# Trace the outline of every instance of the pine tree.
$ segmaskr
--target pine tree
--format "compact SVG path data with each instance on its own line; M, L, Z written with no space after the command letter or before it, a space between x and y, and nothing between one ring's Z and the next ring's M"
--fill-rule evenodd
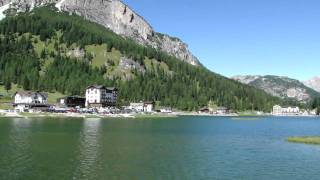
M5 81L5 89L7 92L8 94L9 90L11 90L12 86L10 81Z
M46 50L44 48L41 52L40 57L41 59L45 59L46 57Z
M30 90L30 83L29 79L25 76L23 80L23 89L28 90Z

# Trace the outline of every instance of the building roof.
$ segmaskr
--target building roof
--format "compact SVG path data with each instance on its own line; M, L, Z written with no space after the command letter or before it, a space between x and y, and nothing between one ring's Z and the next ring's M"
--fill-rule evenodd
M274 108L278 107L276 108L281 108L285 109L292 108L292 109L299 108L298 106L285 106L283 107L279 105L276 105L272 107Z
M225 107L218 107L217 110L229 110L229 108Z
M144 104L155 104L155 102L153 101L145 101Z
M90 85L92 86L88 86L87 89L93 88L98 89L105 89L106 87L102 85Z
M199 109L201 111L208 111L210 109L208 107L204 107Z
M108 90L115 91L118 89L114 87L106 87L102 85L90 85L92 86L88 86L86 89L94 88L97 89L104 89Z
M23 97L30 97L34 95L39 95L43 97L48 98L48 94L47 93L39 92L25 91L18 91L20 92L16 92L14 95L18 94Z
M77 96L63 96L65 97L58 98L58 100L62 99L71 98L81 98L85 99L85 97Z

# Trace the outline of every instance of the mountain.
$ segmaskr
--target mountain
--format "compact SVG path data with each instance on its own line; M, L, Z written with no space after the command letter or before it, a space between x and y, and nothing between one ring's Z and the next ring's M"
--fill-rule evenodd
M320 93L308 87L301 82L297 80L286 77L267 75L269 76L253 76L247 75L249 76L235 76L231 78L244 84L245 84L258 88L265 91L266 92L271 95L283 98L289 98L297 100L304 103L308 102L314 98L315 97L319 97Z
M10 8L20 11L27 11L39 6L42 6L46 4L54 3L56 7L62 11L65 11L70 13L74 13L85 18L86 19L99 24L126 38L130 38L143 45L150 46L156 49L158 49L176 57L192 65L200 65L198 59L188 50L188 46L183 42L180 39L163 34L155 32L151 26L144 18L139 15L128 6L119 0L11 0ZM9 8L10 0L0 0L0 6Z
M0 85L10 89L10 83L26 90L38 90L48 92L58 92L68 95L83 95L85 89L88 85L97 84L108 86L116 86L119 90L119 105L124 105L131 101L154 100L159 102L161 106L170 106L177 109L191 111L206 106L211 99L219 106L223 106L240 111L251 109L269 111L274 104L282 103L281 100L253 87L245 85L212 72L202 66L196 66L181 60L176 57L149 46L143 46L142 44L119 35L102 25L88 20L74 13L62 12L52 5L34 8L30 11L16 13L16 9L6 9L7 17L0 21Z
M315 77L311 79L303 82L306 86L315 90L318 92L320 92L320 77Z

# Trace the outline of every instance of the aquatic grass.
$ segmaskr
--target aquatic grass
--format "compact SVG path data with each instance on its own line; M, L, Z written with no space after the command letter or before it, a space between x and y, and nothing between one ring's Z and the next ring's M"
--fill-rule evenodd
M320 145L320 136L302 136L300 137L291 137L287 138L287 142L295 143L310 144L316 145Z

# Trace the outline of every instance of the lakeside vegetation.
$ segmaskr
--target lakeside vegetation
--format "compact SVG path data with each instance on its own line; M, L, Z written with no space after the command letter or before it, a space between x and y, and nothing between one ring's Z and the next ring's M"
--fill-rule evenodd
M311 144L316 145L320 145L320 136L303 136L301 137L291 137L287 138L287 141L293 143Z
M320 113L320 97L317 98L316 98L311 102L310 106L312 109L316 109L316 114L319 115Z
M167 106L187 111L196 111L205 106L212 100L218 105L239 111L250 109L268 112L274 104L282 104L281 100L253 87L247 86L211 72L202 66L193 66L152 48L142 46L129 39L122 38L109 30L97 24L85 20L80 16L57 12L53 7L36 8L32 13L22 13L18 16L8 17L0 22L0 79L6 89L11 89L11 84L17 84L26 90L39 90L47 92L56 92L69 95L83 95L85 87L92 84L100 84L108 86L116 86L119 90L119 106L131 101L152 100L161 102L160 106ZM142 73L136 70L128 70L123 73L114 73L119 61L119 56L125 56L132 59L146 69L146 73ZM68 57L67 52L76 48L84 50L84 57ZM131 79L125 80L117 75L110 78L109 74L130 74ZM108 56L105 60L101 52L104 48ZM108 60L113 63L109 66L105 66Z

